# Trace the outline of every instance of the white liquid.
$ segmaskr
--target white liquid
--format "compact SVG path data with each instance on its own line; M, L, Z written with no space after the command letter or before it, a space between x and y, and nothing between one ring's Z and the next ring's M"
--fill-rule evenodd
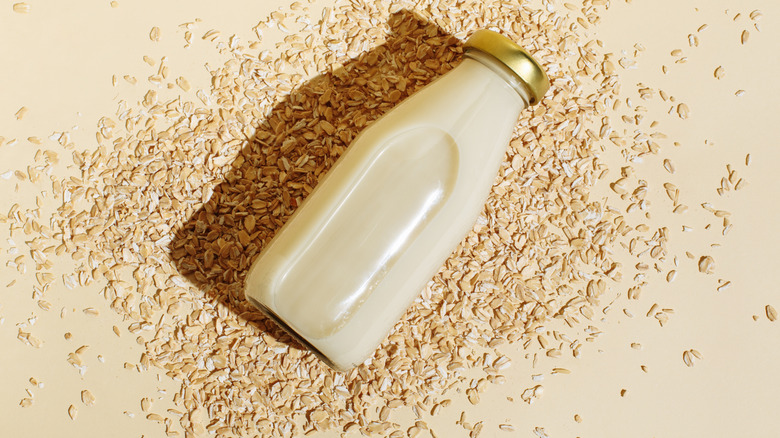
M306 338L317 339L331 335L345 324L351 314L357 311L424 227L439 210L452 191L457 170L457 146L446 132L431 127L410 129L389 140L383 148L375 150L375 155L359 176L346 187L347 195L335 202L332 209L307 236L296 236L304 242L280 277L275 303L279 311L296 323L296 329ZM311 318L311 309L317 309L317 318Z
M344 370L361 363L371 354L472 227L492 185L518 117L528 100L491 59L465 59L459 66L415 94L363 131L253 264L246 279L246 298L273 318L335 368Z

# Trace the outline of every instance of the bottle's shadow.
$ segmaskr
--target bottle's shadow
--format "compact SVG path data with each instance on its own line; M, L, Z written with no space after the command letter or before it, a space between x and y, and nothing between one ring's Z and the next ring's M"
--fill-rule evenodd
M170 254L179 271L206 293L206 299L224 303L232 312L280 341L301 349L291 338L244 299L243 284L247 270L265 246L354 138L366 125L386 112L407 96L457 65L462 51L459 40L409 11L401 11L391 16L389 24L392 31L385 43L344 64L342 68L318 76L293 90L290 95L274 107L266 119L260 123L253 139L244 146L222 183L214 189L212 197L177 230L169 246Z

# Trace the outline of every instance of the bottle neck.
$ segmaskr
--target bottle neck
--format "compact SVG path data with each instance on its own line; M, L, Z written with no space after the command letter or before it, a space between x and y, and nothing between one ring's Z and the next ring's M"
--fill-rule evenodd
M518 93L522 99L526 107L529 107L530 97L530 93L525 83L521 80L505 65L490 55L480 51L474 50L469 50L463 55L466 57L479 62L487 67L500 77Z

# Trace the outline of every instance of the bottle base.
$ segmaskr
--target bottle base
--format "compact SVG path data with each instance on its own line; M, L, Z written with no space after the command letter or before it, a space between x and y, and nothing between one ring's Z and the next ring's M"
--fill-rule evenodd
M274 312L269 308L261 303L247 296L248 301L281 328L297 342L306 348L329 367L337 371L344 372L349 370L350 368L341 367L336 364L317 348L298 333Z

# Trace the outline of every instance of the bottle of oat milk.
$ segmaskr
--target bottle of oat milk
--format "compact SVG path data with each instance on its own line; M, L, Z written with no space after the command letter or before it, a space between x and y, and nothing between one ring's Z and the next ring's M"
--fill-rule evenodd
M512 41L490 30L476 31L464 45L465 55L462 63L410 97L365 129L356 139L251 266L246 282L246 298L334 369L345 370L365 362L472 227L482 209L498 170L522 109L539 102L550 85L544 71L532 57Z

